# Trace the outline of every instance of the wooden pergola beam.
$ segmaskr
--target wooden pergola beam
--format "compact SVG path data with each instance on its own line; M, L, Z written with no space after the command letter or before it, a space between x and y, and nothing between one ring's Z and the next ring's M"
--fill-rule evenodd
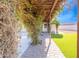
M50 34L51 28L50 23L51 15L58 1L59 0L55 0L54 4L52 4L52 7L49 13L47 18L46 19L48 22L48 31Z
M53 4L49 14L47 19L49 19L50 18L53 11L58 1L59 0L55 0L54 4Z

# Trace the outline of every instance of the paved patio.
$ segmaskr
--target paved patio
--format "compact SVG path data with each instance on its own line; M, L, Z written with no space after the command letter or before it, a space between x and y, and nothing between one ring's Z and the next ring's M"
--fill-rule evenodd
M50 43L49 42L50 35L49 37L48 33L42 33L40 38L42 39L42 44L41 44L34 46L30 45L26 51L25 51L21 57L22 58L65 58L63 54L58 47L54 42L52 39Z

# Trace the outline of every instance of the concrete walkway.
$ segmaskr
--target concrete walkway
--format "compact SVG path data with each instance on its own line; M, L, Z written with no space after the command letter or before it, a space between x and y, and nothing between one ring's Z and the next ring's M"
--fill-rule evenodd
M46 33L42 33L40 38L42 39L42 44L41 44L34 46L30 45L28 49L25 51L21 57L22 58L65 58L63 54L54 42L52 39L50 45L49 42L49 35Z

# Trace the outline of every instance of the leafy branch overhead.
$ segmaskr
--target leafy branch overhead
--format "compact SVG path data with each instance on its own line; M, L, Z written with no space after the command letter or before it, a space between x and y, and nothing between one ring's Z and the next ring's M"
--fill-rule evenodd
M29 35L30 35L32 39L32 43L34 44L38 44L39 40L38 37L39 39L39 35L41 31L42 25L42 21L43 19L39 12L41 11L37 9L39 8L34 7L28 0L27 1L25 0L21 0L18 2L20 2L18 10L17 10L19 18L20 17L22 18L20 19L23 23L27 29L29 33ZM18 12L18 11L19 11L20 12Z

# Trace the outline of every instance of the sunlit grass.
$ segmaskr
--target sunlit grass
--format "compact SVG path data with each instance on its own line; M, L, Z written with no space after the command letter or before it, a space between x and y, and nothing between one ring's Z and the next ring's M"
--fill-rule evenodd
M70 58L76 58L77 56L77 34L75 33L68 34L64 33L62 38L56 38L54 37L53 39L58 46L61 50L63 53L65 57ZM53 34L52 35L53 37Z

